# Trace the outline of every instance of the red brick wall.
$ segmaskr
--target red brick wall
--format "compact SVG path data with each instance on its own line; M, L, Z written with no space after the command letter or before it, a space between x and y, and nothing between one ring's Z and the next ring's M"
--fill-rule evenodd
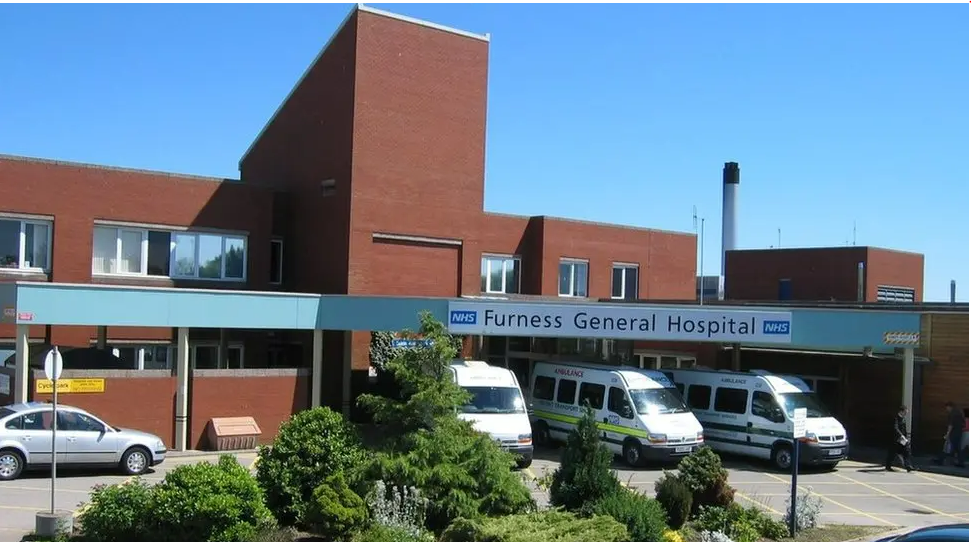
M253 416L262 432L259 444L270 444L278 433L279 425L293 414L310 407L310 380L306 370L245 370L226 370L196 371L191 378L190 386L191 402L189 447L202 450L208 446L207 433L209 421L216 417L234 417Z
M876 302L878 284L915 288L916 301L922 301L923 269L923 255L868 247L818 248L768 250L738 250L727 253L726 274L726 298L738 300L778 300L778 280L786 278L791 279L792 299L804 301L857 301L857 267L859 262L865 262L865 302Z
M915 442L919 442L926 449L937 451L942 444L941 438L946 430L945 403L951 401L960 409L968 408L969 372L969 315L965 313L922 314L921 347L917 353L930 359L930 363L922 367L923 375L922 387L917 391L920 395L920 412L915 412L919 417L915 424Z
M543 217L543 270L542 295L558 295L559 262L561 258L576 258L589 260L589 276L588 297L609 298L611 294L612 266L614 262L635 263L639 265L639 298L659 300L689 300L695 298L696 236L662 231L629 228L547 217Z
M272 200L268 191L238 182L50 161L0 158L0 211L53 216L52 271L49 279L56 282L90 283L94 219L101 219L183 227L201 227L249 232L247 285L191 281L174 282L167 280L129 281L122 279L110 282L122 284L148 284L158 286L227 287L265 289L269 279L269 243L272 215ZM52 330L52 340L59 344L78 346L86 345L96 334L95 328L62 326ZM127 334L149 339L165 337L170 331L148 330L132 331ZM12 338L15 332L13 325L0 326L0 338ZM0 280L11 280L13 276L0 274Z
M906 287L915 289L915 302L923 302L924 256L920 254L869 247L867 251L866 288L866 301L876 303L878 286L891 286Z
M176 382L168 371L64 371L62 378L105 378L105 393L59 394L59 402L89 411L111 425L149 432L158 436L170 447L174 445L174 415ZM52 395L35 393L35 380L44 378L42 371L34 371L28 394L35 401L50 401Z

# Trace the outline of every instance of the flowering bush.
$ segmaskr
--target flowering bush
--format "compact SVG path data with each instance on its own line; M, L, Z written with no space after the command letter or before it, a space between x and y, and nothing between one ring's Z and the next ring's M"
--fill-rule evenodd
M819 518L823 504L821 499L817 496L813 494L811 488L807 488L807 492L799 493L796 500L796 530L799 531L817 527ZM783 521L787 526L791 524L791 498L787 498Z
M723 533L715 531L704 531L700 533L701 542L734 542L729 536Z
M418 538L426 534L424 527L427 502L416 488L390 486L378 479L367 501L373 523L392 529L408 533L410 536Z

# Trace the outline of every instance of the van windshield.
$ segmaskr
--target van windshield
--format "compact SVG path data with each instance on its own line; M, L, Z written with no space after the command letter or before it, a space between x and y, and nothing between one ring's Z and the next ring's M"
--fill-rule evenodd
M643 415L669 414L689 412L680 395L675 388L662 388L658 389L636 389L630 390L630 395L637 413Z
M462 412L468 414L495 414L526 413L520 389L516 387L507 388L503 387L465 387L464 389L473 395L471 401L462 408Z
M806 414L807 418L817 418L832 417L832 415L814 392L797 392L795 393L780 393L779 397L786 412L789 418L793 418L795 408L806 408L807 412Z

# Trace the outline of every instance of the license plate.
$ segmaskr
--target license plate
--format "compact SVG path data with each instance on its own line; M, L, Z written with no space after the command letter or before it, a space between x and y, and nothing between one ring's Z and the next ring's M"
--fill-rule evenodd
M835 449L831 449L826 452L830 456L837 456L842 455L843 450L842 448L839 448Z
M679 446L675 448L675 453L690 453L691 451L691 446Z

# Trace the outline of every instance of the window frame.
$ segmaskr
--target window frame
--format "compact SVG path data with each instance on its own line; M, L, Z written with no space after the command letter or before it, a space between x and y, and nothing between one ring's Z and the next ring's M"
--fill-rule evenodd
M284 241L282 238L274 238L270 240L271 250L270 254L271 266L271 272L269 284L274 285L282 285L284 280L284 248L285 250ZM273 245L279 245L279 261L276 266L276 269L273 269L272 263ZM279 280L275 281L273 279L273 270L278 274ZM246 252L244 244L244 256ZM244 271L244 277L245 275L245 269Z
M744 416L749 410L749 405L753 396L748 389L728 386L716 386L714 392L711 404L711 411L721 414L740 415ZM724 402L730 399L723 399L719 404L719 395L725 392L724 397L732 393L742 392L745 398L741 405L741 411L724 410L718 405L724 406Z
M590 266L588 260L573 258L560 258L558 265L558 297L570 297L585 298L589 296ZM561 267L565 264L570 265L570 289L569 293L563 293L561 289L562 281L562 271ZM585 282L583 286L583 295L578 295L577 270L577 265L582 265L586 267Z
M16 222L19 223L19 239L17 267L0 267L0 273L5 272L34 273L50 273L52 265L52 242L54 221L49 219L33 218L0 214L0 221ZM26 225L46 226L46 267L28 266L25 265L27 252L26 239Z
M481 293L498 294L519 294L521 291L522 275L522 259L520 255L511 255L491 253L482 253L480 260L480 273L485 283L485 288ZM499 290L491 288L492 268L492 263L497 260L501 260L501 285ZM508 291L506 280L507 274L506 265L512 263L516 272L516 277L515 292Z
M192 280L218 282L246 282L247 278L248 258L248 235L203 231L173 231L170 250L170 262L169 277L174 280ZM221 255L220 262L220 278L199 277L201 265L200 264L201 236L220 236ZM177 236L193 237L195 241L194 246L194 275L180 274L175 274L177 263L176 256L178 245ZM242 277L226 277L227 260L226 255L226 244L229 239L243 241L243 262Z
M110 272L95 272L92 268L92 276L105 277L139 277L148 276L148 251L149 253L148 234L149 230L129 227L96 224L92 230L92 267L94 263L94 241L97 230L113 230L115 239L115 252L113 259L116 268L121 268L120 263L122 255L122 232L137 233L140 235L139 271L135 272L124 272L120 271Z
M585 389L592 389L600 388L599 394L593 394L592 397L598 397L599 399L598 404L589 403L590 408L596 411L603 410L606 399L607 390L608 386L604 384L592 382L580 382L577 392L577 399L579 406L586 408L586 404L580 404L579 402L589 398L584 395Z
M576 405L579 388L579 384L577 380L568 378L558 378L554 398L555 402L559 404L570 405ZM560 395L565 382L572 384L573 388L572 396L570 402L560 401Z
M620 300L637 301L639 294L639 264L617 262L613 262L611 270L611 299ZM614 281L615 277L614 272L621 269L621 296L614 296ZM635 278L633 286L633 297L627 297L627 282L629 270L633 270L635 274Z
M706 384L688 384L687 389L687 394L682 394L687 406L691 410L698 410L713 411L713 400L715 389L713 386ZM693 396L692 393L695 388L707 390L707 399L705 407L697 406L693 406L692 401Z

